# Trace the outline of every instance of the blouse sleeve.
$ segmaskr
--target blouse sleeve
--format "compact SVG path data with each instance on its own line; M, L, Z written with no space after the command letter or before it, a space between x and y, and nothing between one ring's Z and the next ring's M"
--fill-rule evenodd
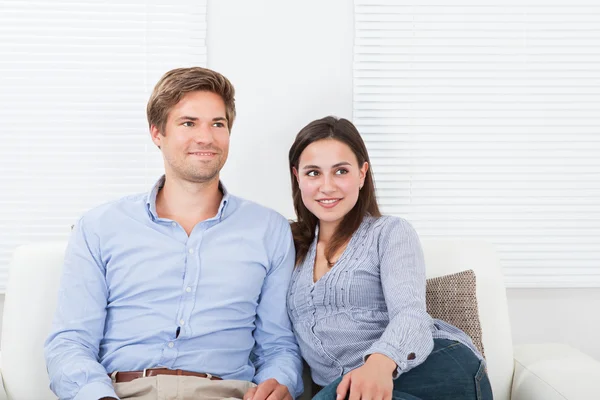
M426 282L424 258L418 235L411 225L403 219L393 217L389 218L382 230L378 245L381 281L390 321L383 334L364 354L364 361L370 354L379 353L385 355L396 362L397 369L394 375L395 378L424 362L433 349L432 325L433 321L427 312L425 298Z

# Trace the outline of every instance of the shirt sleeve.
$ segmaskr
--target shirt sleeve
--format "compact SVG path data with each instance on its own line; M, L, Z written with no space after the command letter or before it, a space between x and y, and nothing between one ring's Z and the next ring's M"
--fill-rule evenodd
M257 384L274 377L279 383L287 386L290 393L295 399L303 392L302 373L302 363L297 343L292 331L286 304L287 292L295 262L295 252L290 227L286 220L281 217L281 228L271 231L275 233L270 238L277 243L271 265L263 285L257 308L256 327L254 332L255 346L252 352L252 360L256 370L254 381Z
M61 399L99 399L103 397L111 397L118 398L113 388L111 380L103 366L98 362L99 346L104 330L108 292L105 277L105 268L101 260L98 237L92 233L87 232L83 217L75 226L66 251L56 311L51 332L45 343L45 358L52 391Z
M372 345L364 355L364 361L370 354L377 353L385 355L395 361L397 366L394 376L396 378L401 374L408 371L424 362L433 349L432 325L433 321L426 310L426 279L424 258L418 235L409 223L399 218L391 218L382 231L379 243L380 265L380 276L390 321L381 338Z

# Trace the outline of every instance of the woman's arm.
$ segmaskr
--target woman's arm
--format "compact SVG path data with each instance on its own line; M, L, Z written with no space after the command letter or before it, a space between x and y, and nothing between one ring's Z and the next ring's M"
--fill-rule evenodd
M378 246L380 265L380 277L390 321L383 334L364 355L365 361L369 355L378 353L386 356L395 362L397 367L394 378L424 362L432 350L433 346L432 328L433 320L427 313L425 299L426 282L424 258L418 235L409 223L403 219L392 217L385 217L387 220L380 236Z

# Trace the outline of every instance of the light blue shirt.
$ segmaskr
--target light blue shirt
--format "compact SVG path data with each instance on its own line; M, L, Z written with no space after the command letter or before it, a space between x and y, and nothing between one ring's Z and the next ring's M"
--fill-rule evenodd
M45 344L45 354L52 391L62 399L98 399L104 397L117 397L107 372L137 370L159 366L213 374L223 378L259 382L272 378L287 386L293 397L302 393L302 363L286 309L286 294L294 265L295 251L288 221L274 211L224 192L217 215L196 225L189 236L178 223L157 216L155 202L158 191L164 183L164 176L148 194L130 196L96 208L86 213L75 226L66 253L57 309L51 333Z

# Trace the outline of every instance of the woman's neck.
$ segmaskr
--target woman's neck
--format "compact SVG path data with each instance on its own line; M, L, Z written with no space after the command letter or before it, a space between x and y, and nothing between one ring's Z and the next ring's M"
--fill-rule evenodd
M318 242L326 245L330 242L332 238L339 223L329 223L320 221L319 224L319 231Z

